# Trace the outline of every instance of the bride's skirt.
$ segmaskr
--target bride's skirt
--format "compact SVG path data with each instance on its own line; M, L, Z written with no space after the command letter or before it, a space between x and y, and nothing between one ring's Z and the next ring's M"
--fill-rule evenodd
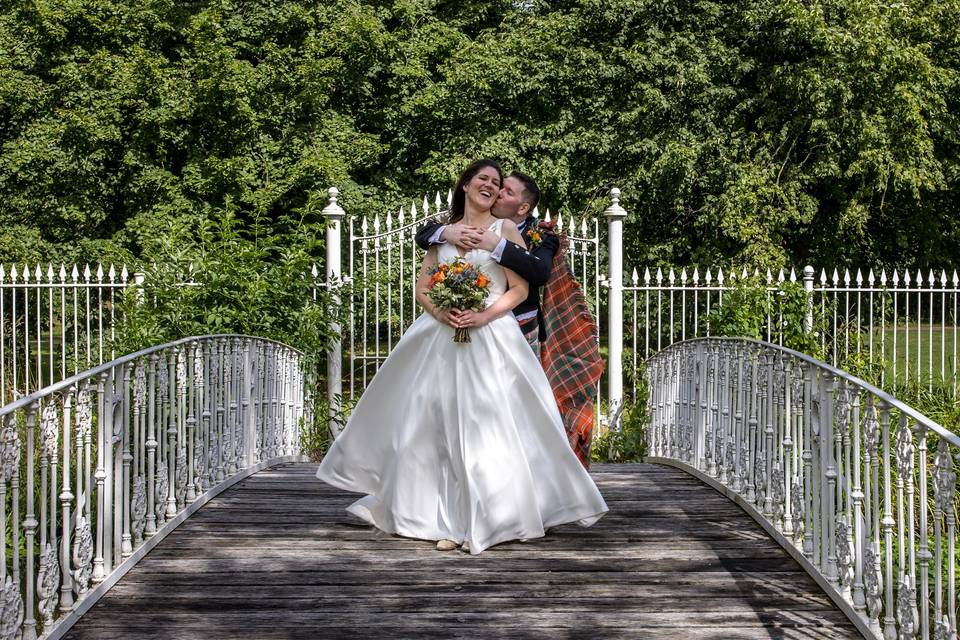
M409 328L370 383L345 426L320 465L317 477L339 488L368 495L351 505L347 510L386 532L422 539L468 541L474 554L502 541L542 537L546 528L573 521L589 527L608 509L597 488L569 446L558 409L545 374L514 319L509 314L483 327L470 329L472 343L453 343L453 330L424 313Z

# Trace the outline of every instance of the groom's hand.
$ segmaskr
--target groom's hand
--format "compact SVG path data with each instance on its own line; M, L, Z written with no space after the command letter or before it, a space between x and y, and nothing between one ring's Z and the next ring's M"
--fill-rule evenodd
M465 250L469 250L478 248L484 235L484 230L479 228L461 223L446 226L443 232L443 239Z
M488 251L493 251L501 239L501 237L491 230L485 230L476 248Z

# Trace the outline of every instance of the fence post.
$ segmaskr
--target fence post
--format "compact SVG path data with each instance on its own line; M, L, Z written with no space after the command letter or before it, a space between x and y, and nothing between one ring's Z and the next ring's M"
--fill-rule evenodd
M813 291L815 270L812 266L808 265L803 268L803 276L804 288L806 292L807 302L805 320L805 330L808 334L813 332Z
M144 295L145 273L138 270L133 273L134 286L137 291L136 297L138 303L142 304L144 300Z
M326 232L326 285L331 297L331 309L339 309L340 301L335 289L341 281L341 221L345 214L344 210L337 203L339 192L335 186L328 189L329 203L321 212L329 222ZM331 347L327 360L327 391L329 430L335 437L340 433L334 418L338 410L338 400L342 393L342 365L341 326L335 322L332 327L333 333L337 337Z
M619 204L620 190L615 187L610 190L611 204L604 213L608 219L608 280L609 284L608 303L608 420L618 415L623 401L623 379L622 360L623 338L623 222L627 213ZM619 419L616 424L610 423L610 429L619 429Z

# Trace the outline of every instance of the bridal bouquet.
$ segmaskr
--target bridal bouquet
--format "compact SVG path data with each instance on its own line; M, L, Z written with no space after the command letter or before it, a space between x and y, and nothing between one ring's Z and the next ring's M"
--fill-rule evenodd
M459 258L450 263L440 263L431 269L428 297L437 308L443 310L454 308L464 310L482 310L485 304L489 279L478 267ZM454 335L454 342L463 343L471 341L467 328L457 328Z

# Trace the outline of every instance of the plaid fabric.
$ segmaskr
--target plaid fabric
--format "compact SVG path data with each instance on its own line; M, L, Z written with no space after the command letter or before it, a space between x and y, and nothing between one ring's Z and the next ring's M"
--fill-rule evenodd
M540 354L539 325L534 322L532 330L525 332L524 336L534 353L539 358Z
M547 340L541 344L540 353L541 361L556 398L571 446L585 468L589 469L591 440L593 425L593 409L597 386L605 366L596 341L596 325L587 306L585 296L564 255L569 243L567 236L561 236L560 248L555 255L550 279L544 289L542 308L547 330Z

